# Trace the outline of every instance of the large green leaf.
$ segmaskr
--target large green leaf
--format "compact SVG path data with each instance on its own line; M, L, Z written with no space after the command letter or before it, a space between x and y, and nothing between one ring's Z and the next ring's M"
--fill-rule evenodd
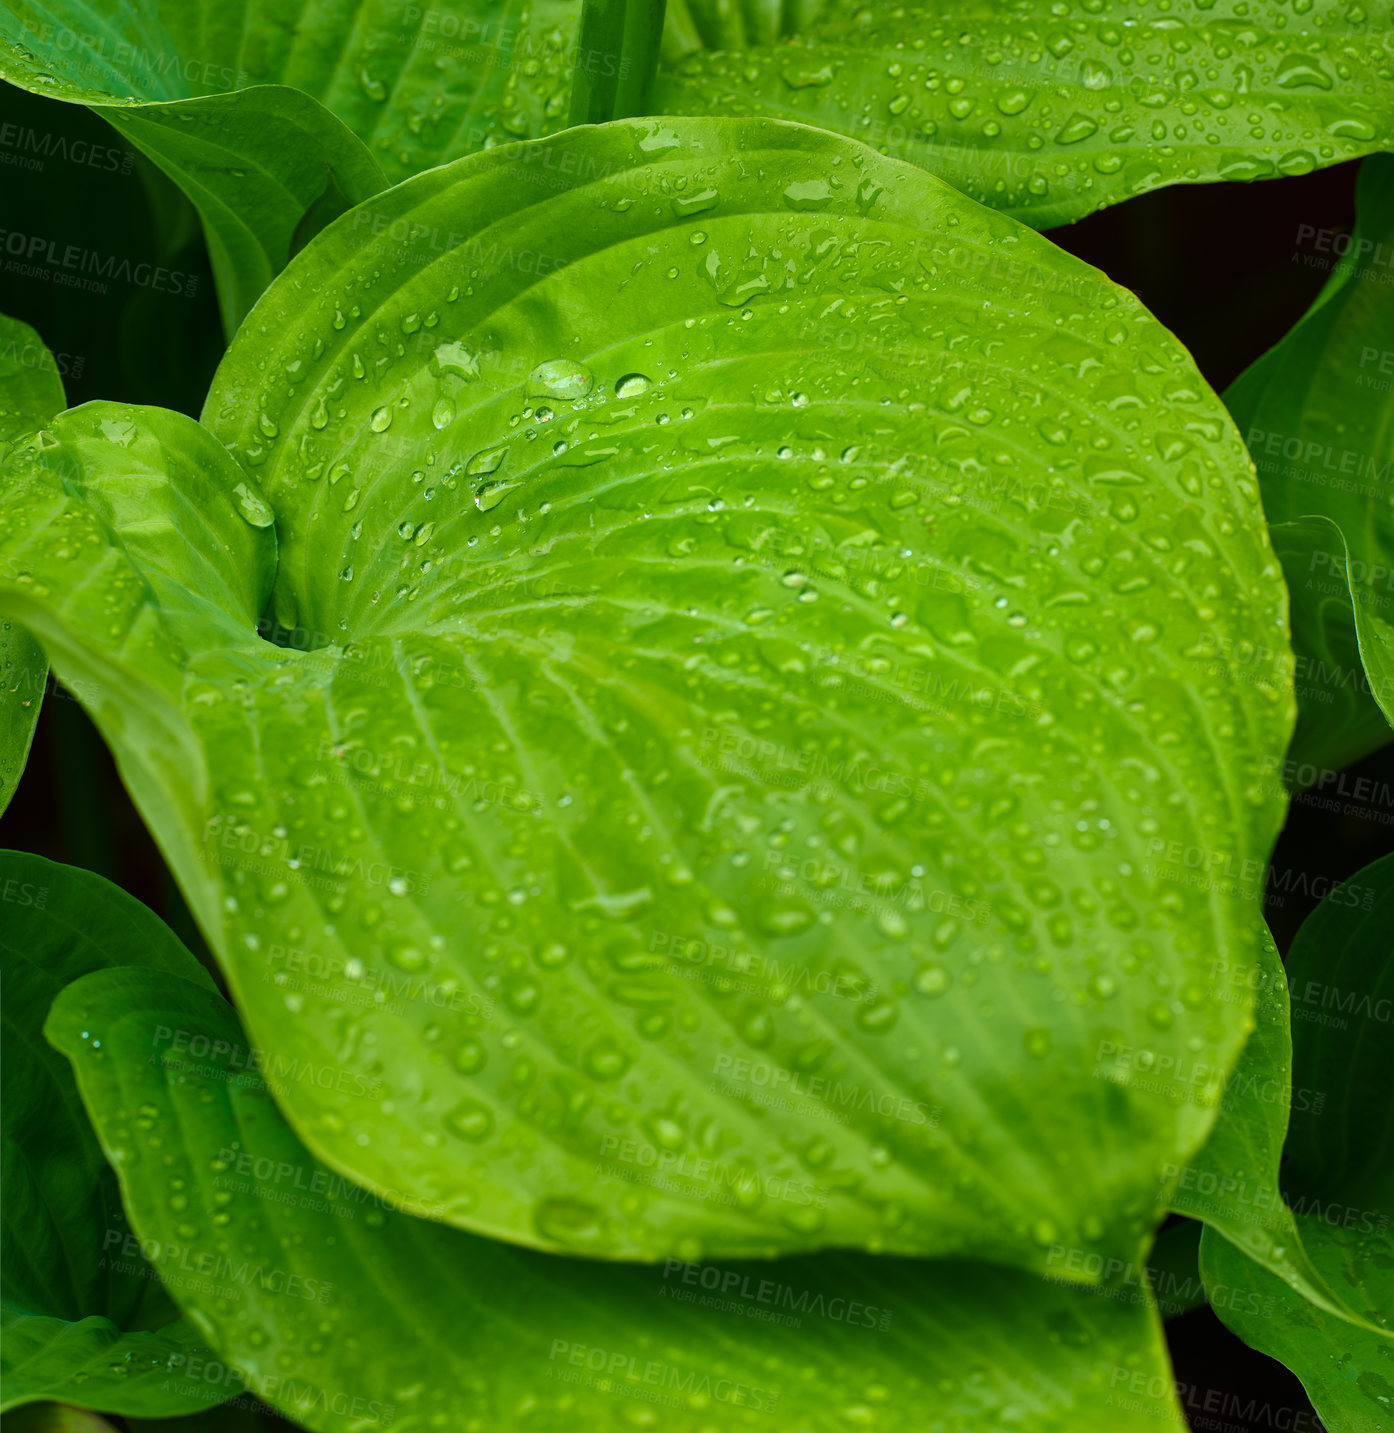
M92 106L181 186L200 210L217 276L225 326L231 334L271 277L284 265L307 218L312 229L391 182L502 139L533 135L565 124L581 0L445 0L441 4L403 5L394 0L335 0L311 8L299 0L137 0L130 3L19 0L0 11L0 76L33 92Z
M202 219L215 274L224 329L231 336L264 289L289 258L308 223L316 229L385 186L384 173L367 149L336 117L308 95L283 85L269 85L172 102L97 109L118 131L158 164L195 204Z
M1390 503L1394 447L1394 183L1394 157L1377 156L1362 167L1357 193L1358 225L1339 255L1338 236L1326 234L1324 246L1336 268L1314 307L1285 339L1241 375L1224 398L1245 435L1258 470L1266 510L1292 595L1294 643L1298 654L1299 718L1287 772L1296 780L1305 767L1314 770L1304 785L1390 741L1394 702L1394 525ZM1215 654L1239 670L1267 660L1251 645L1247 652Z
M0 1373L3 1377L0 1409L51 1398L106 1412L158 1417L203 1408L226 1397L226 1390L172 1388L171 1375L190 1358L210 1356L174 1307L125 1219L114 1175L86 1119L70 1067L43 1041L42 1026L57 992L83 975L115 966L135 966L163 983L180 976L211 990L211 980L147 908L93 874L13 851L0 855L0 974L3 978L0 1132L3 1136L4 1212L0 1232Z
M850 1427L965 1433L1010 1426L1046 1433L1182 1430L1154 1311L985 1266L840 1256L743 1265L669 1263L646 1269L553 1257L415 1219L380 1203L315 1160L279 1114L230 1008L215 995L181 982L121 970L87 978L60 996L47 1027L50 1039L72 1059L89 1111L116 1160L132 1221L148 1243L204 1262L236 1291L220 1299L178 1284L179 1296L247 1388L313 1429L480 1427L504 1433L662 1428L688 1433L709 1428L840 1433ZM187 1196L178 1212L171 1210L170 1188Z
M34 330L24 323L0 314L0 463L4 462L11 445L28 437L65 406L64 389L55 359ZM25 766L38 719L49 668L41 648L25 630L11 621L0 620L0 812L4 811L14 793Z
M277 511L276 646L252 635L268 578L249 574L237 616L220 617L208 582L178 571L177 522L149 577L142 519L182 502L241 530L246 560L269 561L272 537L237 518L233 461L211 440L161 474L151 433L185 433L171 416L95 405L66 417L0 508L0 553L22 552L33 581L0 587L0 606L33 624L101 727L224 968L252 1038L292 1071L275 1089L295 1128L326 1162L437 1217L524 1242L624 1257L763 1253L828 1245L984 1257L1046 1269L1058 1244L1134 1259L1215 1109L1113 1074L1111 1053L1133 1047L1209 1064L1217 1090L1251 1023L1247 1005L1208 1000L1210 962L1257 961L1256 891L1193 875L1194 859L1262 864L1283 808L1262 779L1290 730L1290 690L1212 680L1190 659L1211 632L1283 640L1284 599L1242 443L1180 346L1128 295L1035 235L920 172L824 132L766 122L609 124L461 161L399 187L320 234L265 296L220 370L205 416Z
M1283 965L1272 939L1266 937L1258 969L1232 973L1222 961L1216 965L1214 989L1219 1000L1246 1002L1245 988L1257 989L1256 1026L1224 1088L1218 1119L1204 1147L1179 1175L1172 1198L1172 1210L1205 1222L1315 1305L1340 1318L1360 1321L1361 1311L1347 1306L1326 1282L1305 1251L1293 1215L1281 1195L1280 1167L1291 1108L1303 1111L1322 1107L1325 1092L1293 1084L1288 992ZM1197 1072L1193 1069L1160 1074L1184 1096L1190 1096Z
M1303 1245L1329 1286L1366 1321L1354 1328L1251 1265L1231 1246L1203 1235L1202 1268L1208 1286L1247 1284L1260 1298L1216 1306L1223 1320L1251 1345L1281 1360L1299 1376L1325 1425L1342 1433L1372 1433L1389 1428L1394 1409L1394 1238L1389 1219L1394 1206L1394 1115L1388 1094L1394 1082L1394 962L1391 958L1391 923L1394 918L1394 857L1386 857L1361 871L1307 918L1289 954L1287 970L1294 1015L1294 1081L1323 1096L1321 1102L1294 1103L1284 1170L1285 1193L1297 1215ZM1360 892L1360 900L1347 900L1344 892Z
M1394 29L1388 5L1356 6L1341 0L1157 0L917 0L894 6L865 5L859 0L826 0L812 17L793 5L689 2L693 26L676 13L653 101L657 113L771 116L823 126L924 166L971 195L1040 228L1074 221L1104 206L1168 184L1293 175L1394 146ZM678 32L717 47L676 58Z

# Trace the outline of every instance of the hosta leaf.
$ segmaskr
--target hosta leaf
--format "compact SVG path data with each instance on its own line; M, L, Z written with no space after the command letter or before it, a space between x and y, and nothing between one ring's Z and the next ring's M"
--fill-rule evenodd
M0 463L4 462L10 446L31 434L66 405L63 386L55 359L34 330L23 323L0 314ZM7 807L25 767L39 715L48 669L42 649L20 625L0 618L0 813Z
M1337 235L1324 235L1335 269L1313 308L1286 338L1242 375L1224 398L1245 435L1259 474L1265 508L1292 595L1294 642L1298 655L1299 720L1287 771L1293 779L1309 785L1326 770L1340 769L1390 740L1394 714L1394 523L1390 514L1391 471L1394 463L1394 157L1376 156L1362 168L1357 194L1358 224L1339 257ZM1253 646L1222 656L1241 671L1269 660Z
M53 999L65 985L91 972L115 966L139 966L162 982L179 975L211 990L211 980L150 911L96 875L25 854L4 851L0 856L0 904L4 912L0 957L3 990L0 1130L3 1134L4 1216L0 1231L0 1297L3 1301L0 1409L51 1398L102 1411L158 1417L203 1408L228 1396L221 1390L190 1392L170 1388L171 1372L190 1357L209 1356L174 1307L125 1220L114 1176L87 1122L68 1063L45 1043L41 1030Z
M1299 1377L1324 1426L1338 1433L1387 1433L1394 1411L1394 1380L1389 1377L1394 1338L1357 1327L1303 1299L1301 1295L1207 1229L1202 1238L1201 1267L1217 1313L1230 1329L1251 1346L1279 1360ZM1390 1324L1394 1314L1394 1238L1376 1221L1388 1219L1384 1210L1351 1209L1358 1222L1353 1230L1341 1226L1348 1207L1342 1204L1332 1211L1334 1223L1313 1216L1299 1216L1297 1221L1305 1249L1330 1286L1352 1307L1361 1310L1369 1321Z
M77 0L18 0L0 13L0 77L38 93L92 106L181 185L200 210L217 276L226 329L231 333L269 280L288 260L297 228L308 213L324 214L324 196L343 195L339 211L390 183L500 139L537 134L565 123L581 0L453 0L418 6L387 0L333 0L308 12L301 0L148 0L92 6Z
M768 116L814 124L857 137L886 152L922 165L971 195L1040 228L1075 221L1101 207L1168 184L1295 175L1394 146L1394 29L1387 6L1350 6L1342 0L1313 0L1295 13L1284 0L1164 0L1143 6L1124 0L918 0L879 8L851 0L824 0L815 17L798 17L799 35L774 43L775 20L751 26L741 18L759 5L699 5L688 0L695 28L715 50L673 58L680 46L673 32L652 100L657 113ZM795 6L785 5L778 21L786 34ZM725 16L715 36L711 17Z
M118 971L82 980L61 997L48 1025L49 1038L72 1059L90 1113L115 1156L135 1228L172 1263L198 1260L234 1291L217 1299L190 1282L175 1287L228 1364L231 1389L247 1388L311 1429L487 1427L500 1433L643 1429L842 1433L848 1426L953 1433L1026 1425L1036 1433L1146 1433L1182 1429L1154 1310L987 1266L834 1256L755 1264L625 1267L545 1255L410 1217L368 1195L316 1161L279 1114L230 1008L215 995L177 981ZM189 1197L178 1214L170 1209L172 1182Z
M283 85L269 85L173 102L98 109L124 137L155 161L195 204L202 219L215 274L224 329L230 335L294 250L308 215L317 228L387 185L381 169L366 148L336 117L309 96Z
M573 71L570 106L570 124L593 123L648 113L649 92L658 61L664 28L664 0L586 0L577 43L577 61Z
M1284 968L1275 945L1266 933L1259 968L1232 973L1223 962L1217 964L1214 987L1220 1000L1245 1002L1244 987L1257 989L1256 1024L1237 1065L1226 1082L1217 1122L1204 1147L1180 1174L1172 1199L1172 1210L1203 1221L1327 1313L1358 1321L1362 1312L1344 1305L1306 1255L1293 1215L1282 1198L1279 1169L1291 1107L1301 1111L1324 1105L1324 1093L1293 1084L1288 994Z
M1257 960L1256 894L1235 882L1194 880L1195 861L1262 862L1283 804L1260 778L1287 738L1292 699L1283 686L1215 681L1190 657L1211 634L1283 633L1283 596L1241 442L1179 345L1103 276L923 173L803 126L653 121L602 126L472 158L413 180L330 226L272 287L223 365L204 416L277 510L276 646L253 637L251 616L215 623L202 581L119 579L109 525L84 505L119 489L130 521L170 503L102 432L141 413L95 406L63 421L0 512L0 548L24 552L36 585L1 588L3 606L35 624L100 724L222 962L252 1037L294 1073L275 1088L294 1126L326 1161L434 1216L525 1242L621 1257L763 1253L832 1244L985 1257L1044 1269L1058 1244L1132 1259L1215 1114L1116 1067L1117 1051L1141 1048L1209 1064L1217 1087L1243 1044L1248 1008L1207 998L1210 962ZM237 474L208 455L162 481L201 484L229 523Z
M1386 857L1361 871L1307 918L1289 954L1287 971L1294 1016L1294 1081L1323 1095L1323 1103L1294 1104L1283 1177L1304 1246L1329 1286L1366 1321L1355 1328L1275 1281L1207 1231L1202 1240L1202 1269L1208 1285L1247 1286L1257 1297L1216 1303L1217 1313L1248 1343L1285 1363L1301 1379L1324 1424L1343 1433L1371 1433L1388 1428L1394 1407L1394 1241L1389 1214L1394 1208L1394 1117L1388 1096L1394 1077L1394 973L1390 935L1394 906L1394 857Z

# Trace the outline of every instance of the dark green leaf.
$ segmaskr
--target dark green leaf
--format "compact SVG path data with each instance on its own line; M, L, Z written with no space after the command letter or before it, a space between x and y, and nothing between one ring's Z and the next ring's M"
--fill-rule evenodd
M384 185L499 140L539 134L565 123L581 0L444 0L441 4L403 5L394 0L331 0L307 19L299 0L142 0L94 9L80 0L19 0L0 11L0 76L37 93L92 106L176 180L200 209L217 276L225 327L230 334L291 251L293 234L324 190L326 166L346 198L356 203Z
M96 875L15 852L0 852L0 974L3 978L3 1058L0 1062L0 1130L3 1134L4 1210L0 1241L0 1298L3 1302L2 1408L51 1398L102 1411L158 1416L202 1408L227 1396L225 1390L190 1392L170 1387L171 1374L189 1357L209 1356L175 1308L125 1220L114 1175L86 1120L69 1065L42 1040L42 1026L54 998L65 985L90 972L135 965L164 982L179 976L211 990L209 977L147 909Z
M314 1430L484 1426L496 1433L643 1429L842 1433L849 1427L964 1433L1017 1425L1042 1433L1181 1433L1156 1314L1146 1300L1128 1304L988 1266L832 1256L758 1264L668 1263L629 1268L541 1254L409 1217L354 1186L314 1159L280 1115L268 1087L276 1082L222 1000L185 982L120 970L87 978L59 997L47 1035L71 1059L91 1114L116 1160L134 1226L172 1262L200 1262L228 1289L219 1299L188 1280L173 1287L228 1361L230 1392L247 1388ZM188 1196L173 1213L170 1188Z
M1202 1240L1202 1269L1208 1288L1248 1289L1250 1297L1212 1301L1223 1320L1251 1345L1279 1359L1299 1376L1325 1425L1342 1433L1383 1433L1394 1413L1394 1238L1389 1225L1394 1203L1394 1112L1388 1095L1394 1084L1394 962L1390 955L1394 925L1394 857L1384 857L1338 888L1305 922L1289 954L1287 972L1293 1012L1294 1081L1314 1097L1294 1104L1284 1169L1285 1194L1296 1215L1303 1247L1329 1287L1365 1321L1357 1328L1305 1300L1207 1231Z
M664 0L585 0L572 83L570 122L574 124L603 122L647 113L650 93L664 28Z
M1265 930L1264 950L1257 970L1230 971L1227 962L1217 962L1214 988L1220 1001L1247 1005L1250 991L1257 989L1256 1024L1237 1065L1226 1081L1217 1121L1205 1146L1180 1173L1172 1199L1172 1210L1205 1222L1309 1300L1339 1318L1360 1318L1360 1312L1344 1306L1307 1257L1292 1214L1282 1198L1279 1170L1291 1109L1308 1110L1320 1097L1311 1089L1293 1086L1287 986L1279 953ZM1194 1097L1194 1068L1161 1076L1184 1097Z
M297 90L279 84L172 102L97 108L120 133L157 163L194 203L202 218L217 283L225 331L230 336L294 250L293 238L317 209L318 226L386 186L384 173L361 141L319 103ZM337 207L325 214L325 193L339 195Z
M1394 157L1377 156L1363 166L1357 194L1358 225L1341 257L1332 252L1333 274L1313 308L1287 337L1239 378L1224 396L1249 445L1259 474L1265 508L1293 598L1294 644L1298 654L1299 723L1290 754L1294 779L1303 767L1337 771L1391 739L1394 699L1394 525L1390 504L1394 460ZM1251 644L1245 651L1222 654L1241 680L1270 659Z

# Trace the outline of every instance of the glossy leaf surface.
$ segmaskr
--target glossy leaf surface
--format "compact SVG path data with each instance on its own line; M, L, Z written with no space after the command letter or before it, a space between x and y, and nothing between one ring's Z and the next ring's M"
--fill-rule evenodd
M1394 1242L1389 1223L1394 1204L1394 1119L1388 1095L1394 1080L1394 963L1390 959L1394 890L1394 857L1386 857L1359 872L1305 922L1288 957L1288 980L1292 1002L1295 1081L1323 1095L1322 1103L1294 1109L1286 1147L1285 1192L1297 1215L1303 1245L1328 1284L1366 1323L1358 1328L1303 1299L1207 1232L1202 1239L1202 1269L1208 1286L1247 1287L1254 1297L1216 1302L1216 1312L1246 1342L1280 1360L1297 1374L1326 1426L1347 1433L1371 1433L1388 1427L1394 1404L1389 1368L1394 1355Z
M602 1433L661 1425L680 1433L711 1429L841 1433L849 1424L890 1433L923 1429L928 1407L940 1433L971 1433L1024 1420L1038 1433L1126 1433L1180 1429L1155 1311L985 1266L832 1256L759 1264L622 1267L545 1255L413 1218L375 1199L318 1163L281 1118L246 1036L218 996L182 982L115 972L81 981L63 994L47 1026L50 1039L72 1059L86 1102L120 1169L131 1218L148 1242L194 1251L235 1285L235 1298L180 1289L188 1310L241 1375L236 1382L312 1430L489 1426L500 1433ZM178 1215L169 1206L171 1181L189 1196Z
M1282 593L1239 435L1175 341L1128 295L1011 221L850 142L798 126L677 121L609 125L493 152L421 176L328 228L273 286L221 369L204 418L257 483L238 500L249 522L276 516L276 646L252 635L270 588L270 528L249 528L235 501L233 462L166 416L83 409L59 426L57 447L37 454L3 520L5 549L34 553L41 591L15 584L4 598L70 665L221 960L253 1039L291 1064L340 1072L330 1088L299 1078L276 1088L305 1142L331 1163L410 1207L498 1235L614 1258L860 1246L1043 1266L1061 1242L1134 1256L1215 1115L1118 1065L1117 1052L1144 1048L1208 1061L1217 1089L1244 1040L1245 1006L1208 998L1210 963L1257 960L1254 893L1195 886L1190 853L1265 856L1282 807L1259 779L1287 736L1291 696L1267 686L1210 681L1194 657L1214 632L1284 632ZM238 614L180 566L177 530L156 551L107 538L106 494L121 491L130 528L181 501L238 531ZM112 581L68 595L99 556Z
M691 1L670 23L669 58L653 95L659 113L763 116L814 124L862 139L879 150L922 165L972 196L1041 229L1075 221L1099 208L1169 184L1288 177L1394 146L1394 23L1386 6L1352 6L1333 0L1290 6L1283 0L965 0L921 0L897 6L866 6L858 0L826 0L819 6L714 4ZM675 54L699 37L714 49Z
M1224 396L1255 458L1265 507L1292 595L1300 719L1290 756L1290 777L1307 768L1339 770L1391 739L1390 722L1394 717L1394 527L1389 499L1394 483L1394 156L1377 156L1362 167L1357 194L1358 222L1353 235L1324 235L1332 276L1312 309L1284 340L1243 374ZM1238 674L1272 659L1256 646L1228 655Z
M174 1306L126 1221L114 1175L86 1119L68 1063L42 1039L42 1024L58 991L82 975L116 966L137 966L166 982L177 975L210 990L212 981L147 908L97 876L19 852L0 852L0 898L4 911L0 966L3 982L3 1059L0 1064L5 1202L0 1237L4 1409L48 1398L106 1412L164 1417L221 1402L226 1392L177 1386L187 1359L209 1356Z

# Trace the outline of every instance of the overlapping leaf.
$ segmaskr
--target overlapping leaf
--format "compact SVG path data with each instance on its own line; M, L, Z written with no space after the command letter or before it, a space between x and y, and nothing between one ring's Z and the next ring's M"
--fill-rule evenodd
M4 462L11 445L31 434L65 406L63 387L54 358L32 327L0 314L0 463ZM43 651L28 633L11 621L0 620L0 813L9 804L24 769L38 719L48 671Z
M534 135L566 121L580 0L447 0L441 4L406 6L387 0L334 0L326 8L285 0L264 4L159 0L95 7L69 0L47 5L24 0L0 12L0 76L33 91L93 107L182 186L203 216L229 334L291 253L306 215L321 223L391 182L503 138Z
M1298 654L1299 723L1291 753L1290 775L1309 785L1327 770L1340 769L1391 739L1390 721L1394 719L1394 542L1390 500L1394 482L1394 157L1377 156L1363 166L1357 194L1358 222L1355 234L1313 236L1335 270L1315 305L1290 334L1234 383L1224 398L1254 454L1267 513L1292 595L1294 641ZM1258 642L1227 656L1239 674L1270 659Z
M69 1065L44 1042L41 1031L51 1003L65 984L93 971L128 965L165 983L175 976L208 990L212 984L196 962L144 907L97 876L21 853L0 852L0 973L3 977L3 1096L0 1100L5 1195L0 1247L3 1394L0 1405L6 1409L48 1398L107 1412L160 1417L208 1407L227 1396L225 1390L174 1386L188 1359L210 1357L174 1306L125 1219L113 1174L86 1119Z
M1222 1319L1251 1345L1280 1359L1300 1377L1325 1426L1347 1433L1370 1433L1387 1428L1394 1409L1394 1386L1389 1371L1394 1355L1394 1238L1389 1225L1394 1205L1394 1114L1388 1096L1394 1076L1394 975L1390 934L1394 905L1394 857L1386 857L1363 870L1307 919L1288 957L1288 977L1294 1017L1294 1066L1296 1082L1321 1098L1294 1105L1283 1179L1307 1252L1329 1286L1365 1320L1359 1328L1314 1305L1207 1232L1202 1239L1202 1269L1208 1285L1247 1286L1259 1300L1221 1301L1215 1306ZM1369 893L1355 903L1343 898L1343 892Z
M1224 1088L1218 1119L1204 1147L1180 1174L1172 1198L1172 1210L1203 1221L1325 1313L1359 1323L1364 1312L1345 1305L1307 1255L1292 1212L1284 1201L1280 1185L1280 1167L1291 1108L1305 1111L1324 1102L1324 1093L1293 1084L1288 993L1283 965L1271 938L1266 938L1258 969L1232 972L1224 962L1217 962L1213 990L1220 1001L1243 1001L1244 986L1257 990L1256 1026ZM1182 1094L1189 1097L1203 1070L1193 1068L1158 1072Z
M0 543L30 574L4 590L4 608L34 625L97 719L225 968L252 1039L280 1062L276 1096L318 1156L416 1210L510 1239L619 1257L761 1254L830 1244L982 1257L1042 1268L1059 1245L1133 1258L1215 1115L1114 1062L1119 1049L1208 1062L1217 1090L1245 1037L1248 1007L1208 999L1210 962L1255 963L1257 892L1207 877L1212 860L1262 861L1283 805L1260 778L1286 741L1292 701L1284 684L1216 681L1196 658L1210 634L1283 633L1283 595L1240 440L1181 349L1130 297L1044 241L923 174L832 135L774 123L614 124L479 156L405 184L327 229L273 286L222 367L204 418L246 469L174 417L97 405L64 418L0 511ZM280 647L254 638L274 545L231 501L249 472L275 512L280 559L271 606ZM237 550L201 577L180 566L179 521L148 527L183 504ZM249 487L242 512L267 520Z
M1181 1429L1155 1312L1147 1303L1124 1304L990 1267L834 1256L742 1266L670 1260L660 1268L627 1268L545 1255L415 1219L375 1200L316 1161L283 1120L230 1008L212 993L175 980L116 972L84 979L60 996L48 1026L50 1039L71 1058L92 1116L115 1159L133 1222L149 1245L205 1261L222 1296L178 1284L179 1296L227 1359L231 1387L253 1391L311 1430L486 1426L501 1433L664 1427L682 1433L711 1429L840 1432L850 1425L919 1433L929 1411L940 1433L973 1433L1026 1420L1035 1433L1148 1433ZM178 1212L171 1210L170 1187L187 1196Z
M655 109L672 114L762 115L819 125L864 140L881 151L921 164L971 195L1041 229L1076 220L1101 207L1168 184L1295 175L1394 146L1394 26L1387 8L1325 0L1291 7L1283 0L926 0L881 8L847 0L810 4L705 4L690 0L671 16L667 63L654 92ZM675 53L698 39L714 49Z

